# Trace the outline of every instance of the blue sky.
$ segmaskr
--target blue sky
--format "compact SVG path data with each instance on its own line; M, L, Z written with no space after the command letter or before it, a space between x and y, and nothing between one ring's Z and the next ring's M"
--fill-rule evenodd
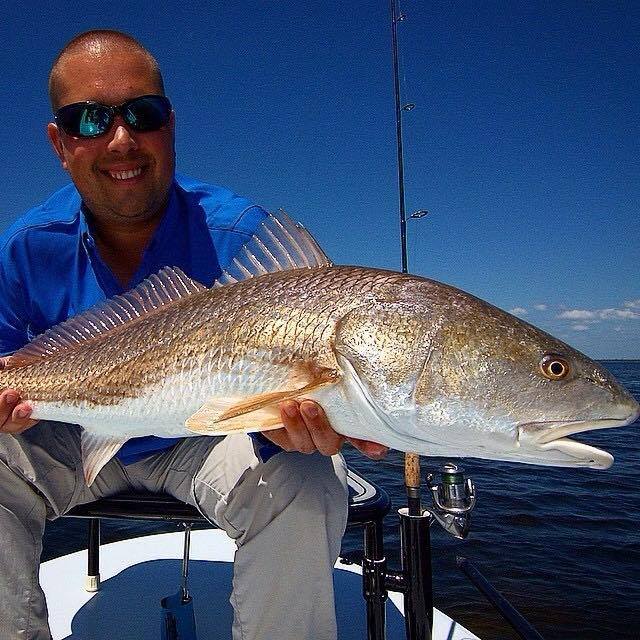
M400 26L403 101L418 105L404 117L407 210L429 209L429 216L409 222L410 271L457 286L515 313L595 357L640 358L640 230L638 34L640 11L638 3L610 2L400 2L407 19ZM159 60L177 116L178 170L232 188L271 209L282 207L306 224L335 262L400 269L389 9L387 1L301 3L284 1L206 2L112 2L106 3L16 3L3 9L0 97L3 106L0 229L67 181L48 146L44 128L50 117L45 88L50 63L64 43L79 31L99 27L123 29L138 37Z

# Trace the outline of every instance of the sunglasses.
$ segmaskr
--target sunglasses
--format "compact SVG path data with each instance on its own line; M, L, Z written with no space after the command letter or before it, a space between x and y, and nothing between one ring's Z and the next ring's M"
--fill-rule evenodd
M84 138L93 138L103 135L109 131L113 124L115 118L119 113L127 125L137 132L145 132L156 131L168 124L172 108L169 99L164 96L156 95L144 95L127 101L119 106L110 106L92 101L74 103L61 107L55 114L55 120L57 125L70 136Z

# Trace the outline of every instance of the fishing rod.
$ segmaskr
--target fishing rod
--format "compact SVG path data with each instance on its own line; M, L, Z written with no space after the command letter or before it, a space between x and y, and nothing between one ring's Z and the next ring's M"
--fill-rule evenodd
M397 28L399 22L404 21L405 15L397 11L397 0L390 0L392 31L392 50L396 125L397 163L399 201L401 256L402 274L408 273L407 234L404 182L403 138L402 133L402 111L407 110L409 105L402 106L400 93ZM419 456L414 453L406 453L405 458L405 483L409 512L410 516L421 516L420 488L420 465Z
M475 489L471 479L466 478L462 469L457 464L447 463L442 468L441 484L436 484L432 475L427 476L433 505L423 509L421 502L421 482L420 461L417 453L405 453L405 486L408 506L399 510L402 571L398 574L379 567L378 571L385 575L380 581L390 589L402 591L404 595L405 627L407 640L431 640L433 628L433 605L430 528L435 520L449 533L458 538L466 537L470 524L470 513L475 505ZM397 153L397 165L402 273L408 273L407 238L407 224L405 203L402 112L410 111L416 106L412 103L401 104L398 52L398 24L405 20L405 14L398 10L397 0L390 0ZM380 553L381 559L367 558L363 568L369 568L372 575L376 570L372 563L382 562L384 567L384 557ZM423 209L412 214L411 218L423 218L428 212ZM380 635L369 634L370 640L384 637L384 628ZM380 619L385 620L382 613Z
M469 512L475 503L475 496L473 484L467 481L461 468L453 463L447 463L441 468L443 487L431 484L433 476L427 475L433 506L428 509L448 532L460 538L462 523L451 524L445 516L447 512L458 515ZM402 104L400 87L398 47L398 24L406 19L406 15L398 10L398 0L390 0L390 6L392 33L392 48L396 130L400 233L402 273L408 273L407 231L407 221L405 201L404 168L402 122L402 114L415 108L413 103ZM405 482L408 504L408 514L413 517L423 516L420 493L421 476L419 455L415 453L405 453ZM429 212L425 209L420 209L411 214L410 218L424 218ZM462 484L453 492L446 491L446 484ZM465 525L465 533L468 528L468 521Z
M406 635L409 640L420 638L431 640L433 625L433 605L430 539L430 527L433 517L422 510L420 494L421 475L419 457L417 453L406 453L404 470L407 507L399 510L401 547L401 573L398 577L403 587L405 603L405 625ZM408 108L402 106L400 92L398 49L398 23L404 20L405 16L397 10L397 0L390 0L392 35L392 50L396 127L397 163L402 274L408 273L407 236L404 182L404 169L402 123L402 112Z

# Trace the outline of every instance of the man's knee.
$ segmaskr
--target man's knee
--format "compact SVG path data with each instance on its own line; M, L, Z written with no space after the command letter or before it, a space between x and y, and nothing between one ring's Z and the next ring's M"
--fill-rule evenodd
M4 461L0 459L0 519L8 517L10 522L19 521L24 527L28 521L44 525L47 512L45 502L41 495L37 492L31 484L7 465ZM2 527L4 536L8 533L5 529L10 524L3 519Z
M272 486L288 485L299 490L307 489L319 495L332 495L337 498L347 497L346 470L346 465L341 455L327 456L317 453L311 454L291 453L283 453L271 458L266 466L273 462L273 470L262 475L269 478Z
M339 509L345 505L347 497L346 466L342 457L338 455L330 457L319 453L309 454L290 452L284 452L274 456L257 470L249 486L269 499L288 504L301 497L307 509L316 503L326 507Z
M18 436L0 434L0 472L3 477L1 494L9 493L14 499L16 494L37 495L46 506L48 516L52 517L64 513L71 500L78 483L77 464L73 458L74 446L73 438L75 434L73 425L55 424L56 429L52 428L52 423L42 422Z
M346 523L348 491L346 481L346 466L341 456L326 457L318 453L309 455L284 452L274 456L267 462L247 471L227 496L219 497L210 516L234 538L241 542L261 531L277 518L291 523L292 530L310 527L328 528L336 532L334 536L341 536ZM200 492L199 507L206 509L206 493L196 487L196 497Z

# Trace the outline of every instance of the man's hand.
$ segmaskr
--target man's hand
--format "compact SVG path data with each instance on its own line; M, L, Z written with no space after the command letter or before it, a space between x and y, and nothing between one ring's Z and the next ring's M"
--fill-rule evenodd
M284 427L276 430L264 431L262 435L286 451L295 451L303 453L311 453L317 451L325 455L333 455L339 452L345 441L349 442L366 456L375 460L383 458L388 451L387 447L373 442L352 438L346 438L333 430L321 406L312 400L304 400L299 403L294 400L289 400L281 403L280 408L281 417Z
M15 390L7 388L0 393L0 433L8 433L17 434L29 428L37 423L37 421L29 419L32 409L29 404L21 402L19 394ZM5 367L5 358L0 358L0 370Z
M12 389L4 389L0 394L0 433L5 433L18 434L35 425L38 421L29 419L32 411L31 406L27 403L22 402L17 392Z

